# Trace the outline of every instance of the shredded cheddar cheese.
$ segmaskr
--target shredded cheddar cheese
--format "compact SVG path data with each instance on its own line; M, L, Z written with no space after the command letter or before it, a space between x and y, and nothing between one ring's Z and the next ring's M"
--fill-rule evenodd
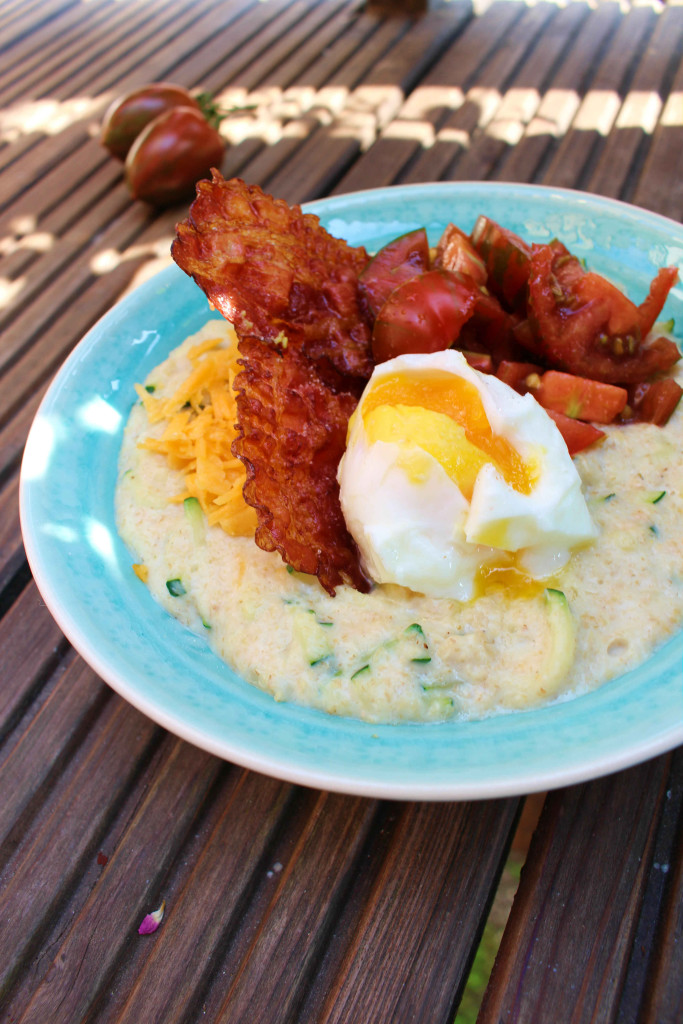
M136 385L137 392L145 408L150 424L164 423L161 437L148 437L141 442L141 447L165 455L171 468L181 471L185 478L185 490L170 500L181 502L190 497L197 498L210 524L218 524L231 536L253 535L256 525L256 512L245 503L242 492L246 477L244 466L232 453L231 446L235 436L236 406L233 385L235 377L239 371L237 342L224 347L222 338L210 338L193 347L188 354L192 367L191 372L170 397L157 397L142 386Z

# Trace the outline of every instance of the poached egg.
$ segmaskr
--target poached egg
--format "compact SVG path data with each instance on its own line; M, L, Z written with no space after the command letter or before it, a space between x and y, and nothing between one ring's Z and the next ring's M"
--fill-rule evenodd
M430 596L471 601L482 573L497 568L515 568L531 579L546 579L562 568L574 548L587 544L597 536L581 488L581 480L557 427L531 394L523 396L492 375L473 370L460 352L451 349L434 353L402 355L377 366L350 421L346 449L339 466L340 499L347 526L359 548L365 570L376 583L395 583Z

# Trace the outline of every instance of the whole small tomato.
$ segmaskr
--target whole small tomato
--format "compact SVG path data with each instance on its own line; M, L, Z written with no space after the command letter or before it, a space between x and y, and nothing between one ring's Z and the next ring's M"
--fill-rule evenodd
M125 164L126 181L132 196L158 206L172 205L193 194L196 181L208 176L212 167L221 167L224 150L224 140L217 130L210 125L200 111L191 107L176 107L160 115L143 130L129 151Z
M124 95L113 102L105 114L101 130L100 141L113 156L124 161L134 141L146 126L167 110L181 106L202 109L200 99L195 99L185 88L169 83L162 82L147 85Z

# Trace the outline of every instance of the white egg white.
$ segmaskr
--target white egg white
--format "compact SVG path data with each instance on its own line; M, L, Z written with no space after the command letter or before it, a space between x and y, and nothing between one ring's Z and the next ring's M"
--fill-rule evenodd
M375 582L399 584L431 596L471 600L478 570L499 557L501 551L517 553L517 562L531 577L545 578L563 566L574 548L591 541L596 535L581 489L581 481L556 424L530 394L522 396L496 378L472 369L460 352L449 350L436 353L404 355L377 366L350 424L347 447L339 467L340 500L348 528L359 548L365 569ZM429 470L416 482L400 467L405 448L387 441L368 442L361 411L367 395L386 376L400 374L404 377L436 373L458 375L476 386L493 432L504 437L525 461L537 466L536 479L529 495L516 491L489 462L478 473L470 503L435 457L423 453Z

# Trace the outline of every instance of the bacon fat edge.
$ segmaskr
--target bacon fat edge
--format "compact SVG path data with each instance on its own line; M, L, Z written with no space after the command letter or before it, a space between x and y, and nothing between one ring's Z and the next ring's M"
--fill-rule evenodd
M243 370L236 379L238 423L234 452L244 463L248 474L243 497L257 511L256 543L267 552L276 550L293 569L316 576L330 595L344 582L366 592L370 585L361 568L356 545L347 530L341 511L336 473L345 445L348 421L372 368L370 330L359 299L358 274L369 259L363 248L353 248L322 229L317 218L236 179L226 180L215 170L211 181L200 181L188 218L179 224L171 252L176 263L201 286L211 303L236 327Z

